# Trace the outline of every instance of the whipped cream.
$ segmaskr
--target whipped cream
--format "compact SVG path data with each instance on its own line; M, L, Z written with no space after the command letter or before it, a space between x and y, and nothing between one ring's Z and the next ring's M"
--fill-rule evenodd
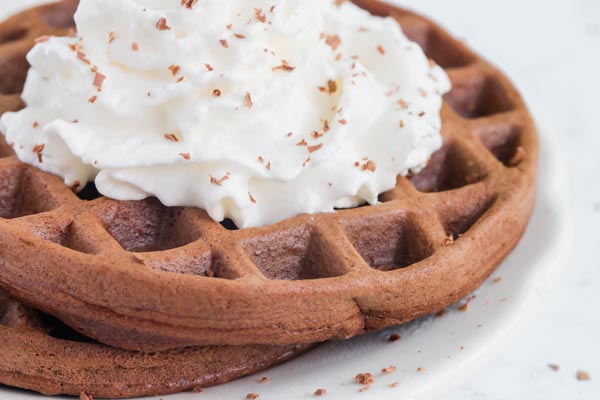
M164 205L202 207L217 222L230 217L238 227L264 226L303 213L328 212L365 203L377 204L379 194L394 187L398 175L421 169L441 144L441 96L451 88L443 69L431 64L418 45L408 40L394 19L373 16L349 2L330 0L81 0L75 19L78 32L76 37L42 38L27 56L31 66L23 93L26 109L2 116L0 127L21 160L62 177L67 185L80 189L93 180L101 194L119 200L138 200L155 195Z

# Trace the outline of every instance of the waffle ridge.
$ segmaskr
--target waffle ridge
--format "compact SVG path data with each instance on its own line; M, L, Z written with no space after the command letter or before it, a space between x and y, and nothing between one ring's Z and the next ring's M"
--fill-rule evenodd
M380 204L327 214L303 215L263 228L238 229L212 221L204 211L191 208L166 208L154 199L137 202L121 202L98 196L90 186L80 198L57 178L19 162L6 142L0 141L0 285L24 303L59 318L79 332L107 344L133 350L163 350L182 346L309 343L348 337L408 321L444 309L478 287L517 244L526 227L534 205L538 145L536 129L522 98L504 75L428 19L375 0L354 1L374 14L391 16L399 22L409 37L421 44L428 56L447 70L454 88L445 98L442 112L444 145L423 172L407 178L399 177L396 188L382 195ZM0 38L23 21L34 21L24 37L0 44L0 60L8 59L14 48L25 49L41 34L64 33L64 25L58 30L45 23L39 8L0 26ZM18 93L0 94L0 113L22 107ZM52 6L71 13L75 2L69 1Z

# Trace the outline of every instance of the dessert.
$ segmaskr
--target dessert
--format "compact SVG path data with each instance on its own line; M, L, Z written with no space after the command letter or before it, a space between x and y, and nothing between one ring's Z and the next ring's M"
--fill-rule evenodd
M0 72L13 78L4 82L0 102L3 129L8 141L0 140L0 286L20 302L57 318L79 333L116 348L143 351L159 351L199 345L291 345L341 339L406 322L441 310L476 289L517 244L526 227L534 205L538 147L536 128L520 95L503 74L430 21L411 12L372 0L355 0L356 4L377 16L390 16L381 23L399 40L403 40L396 21L411 40L419 44L428 57L407 58L429 77L430 91L407 82L427 110L415 111L400 97L380 95L381 85L366 84L361 102L350 101L353 113L325 121L318 115L319 128L290 150L275 142L272 155L247 155L256 149L243 141L235 160L252 159L267 178L281 181L274 159L291 163L284 171L299 171L297 147L312 159L304 167L318 172L311 184L294 186L302 191L248 190L249 175L228 167L212 173L201 168L200 179L218 199L211 204L207 189L191 203L207 208L207 212L178 199L171 203L165 196L187 196L188 169L171 176L174 182L146 170L162 184L149 191L152 179L134 179L112 161L139 163L140 158L123 146L117 160L86 159L85 152L93 150L82 127L97 131L102 145L107 145L105 127L115 122L114 114L60 114L106 107L116 87L93 51L78 48L78 39L41 39L31 56L37 67L59 72L61 63L42 64L40 52L59 53L61 45L76 47L63 57L84 64L89 83L79 97L69 95L80 86L65 77L66 87L50 87L33 71L24 98L34 104L17 114L9 113L23 108L20 92L27 67L22 58L36 36L67 31L76 2L66 1L52 7L33 10L0 26L6 40L0 46ZM369 116L394 117L394 132L411 131L414 141L395 162L380 162L352 153L350 171L339 169L349 183L382 181L363 192L350 186L350 192L314 198L313 186L338 165L320 171L316 156L326 153L323 132L333 136ZM276 119L281 127L289 119L305 124L312 104L284 113L261 113L261 97L257 89L246 90L240 82L260 83L271 89L271 81L241 77L234 86L211 86L209 101ZM299 99L321 98L336 115L341 100L329 103L342 88L355 86L341 68L346 84L317 75L322 84L302 81ZM173 144L178 164L198 161L198 147L187 151L185 136L164 126L156 132L154 119L147 133L160 140L160 150ZM196 74L184 74L190 67L164 60L165 90L193 85ZM178 17L194 11L195 2L176 2L182 9L152 23L153 34L177 34ZM364 129L355 132L362 148L374 134L377 156L393 150L408 138L401 133L386 146L382 131ZM289 79L302 71L302 60L286 56L265 71ZM233 40L249 41L250 32L235 29L223 43L216 39L218 51L235 50ZM317 32L317 42L334 56L346 40ZM393 56L393 43L369 42L373 58ZM126 58L152 44L128 38L120 48ZM117 43L125 30L106 31L99 49ZM246 200L227 204L219 190L241 190ZM141 97L162 103L166 99L146 89L145 80ZM54 93L69 107L45 108ZM253 12L253 24L268 21L265 8ZM258 201L281 195L281 209ZM395 181L384 194L379 194L392 172ZM124 192L129 201L102 196L98 189L118 198ZM136 193L141 199L152 193L162 199L131 200ZM440 98L447 89L443 69L452 83L452 90ZM122 112L129 118L136 114L119 102ZM427 121L427 130L410 127L420 121ZM204 65L205 73L215 72L216 63ZM137 135L137 121L132 143L145 143ZM217 222L227 216L235 220L237 224ZM388 110L388 97L394 98L395 108ZM63 17L47 18L47 9ZM230 150L235 141L233 136L226 141ZM98 188L84 183L95 178ZM61 152L60 143L74 147ZM317 203L316 209L298 207ZM306 85L314 88L306 98ZM43 141L61 136L62 141ZM126 89L131 82L120 79Z
M2 116L0 127L20 160L62 177L66 185L79 190L92 181L100 193L112 199L128 201L155 197L167 206L189 206L203 209L218 222L230 217L238 228L265 226L305 213L334 212L334 208L351 208L364 203L377 204L379 194L393 188L398 175L422 169L433 152L441 148L440 115L442 96L451 86L441 67L430 63L418 45L405 37L395 20L375 17L350 3L318 0L269 2L264 0L202 1L189 6L173 0L160 6L125 0L108 4L103 0L82 0L75 16L77 32L73 37L43 37L27 56L31 66L22 96L27 106L24 110Z
M442 111L444 146L432 158L427 169L409 179L399 177L396 188L381 196L382 203L333 213L297 216L267 227L228 230L197 208L166 208L154 199L134 202L117 201L103 197L90 201L80 200L62 180L9 157L1 160L3 210L0 222L2 262L0 281L15 298L57 317L84 334L111 345L138 350L153 350L205 344L271 344L310 343L349 336L397 324L440 310L476 288L519 241L533 208L537 159L537 139L535 127L520 96L504 76L434 24L412 13L370 0L359 4L374 13L393 16L433 59L448 71L454 90L446 96Z

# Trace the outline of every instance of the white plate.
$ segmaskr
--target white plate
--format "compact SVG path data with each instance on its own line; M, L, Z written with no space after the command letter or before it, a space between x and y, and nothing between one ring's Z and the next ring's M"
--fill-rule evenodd
M260 393L260 399L291 400L312 398L316 389L323 388L328 391L324 399L337 400L358 398L366 400L416 399L435 398L457 386L509 344L542 301L544 290L550 286L566 262L571 240L571 230L563 191L565 179L554 149L543 137L538 203L531 223L520 245L502 265L494 276L479 289L467 312L460 312L456 306L443 317L422 319L400 327L344 342L326 344L305 356L256 376L252 376L218 387L206 389L200 396L206 400L244 399L247 393ZM46 1L40 0L19 1L0 0L0 19L17 9ZM352 377L361 372L372 372L376 381L366 392L358 393L361 386L353 382ZM25 400L39 397L26 392L0 388L0 398L4 400ZM199 398L198 394L187 393L164 397L165 400L190 400ZM384 375L380 370L391 365L398 367L396 373ZM391 344L387 339L391 333L399 333L403 338ZM261 376L269 376L269 384L260 383ZM396 388L388 386L398 381ZM498 276L502 281L492 283Z

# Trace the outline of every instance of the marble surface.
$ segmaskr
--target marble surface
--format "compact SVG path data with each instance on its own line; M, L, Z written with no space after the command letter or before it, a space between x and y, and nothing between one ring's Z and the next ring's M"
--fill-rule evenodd
M600 130L597 125L600 105L597 95L600 91L600 2L596 0L507 0L501 1L461 0L402 0L395 2L414 8L435 18L485 56L504 69L522 91L541 127L558 144L567 167L568 181L567 191L575 230L575 240L570 263L554 289L547 291L543 300L545 305L527 325L518 340L496 360L474 376L455 393L449 394L444 400L517 400L600 399L600 320L597 316L600 305L600 200ZM588 382L578 382L575 376L578 369L589 371L593 379ZM555 372L548 367L549 362L560 365L560 371Z
M600 307L600 235L595 231L600 224L600 130L596 126L596 116L600 114L600 103L594 93L600 93L600 0L506 0L502 1L460 0L401 0L396 2L431 15L481 53L504 69L522 91L543 129L559 146L569 175L567 191L575 229L575 242L570 263L554 289L545 292L543 301L545 305L527 325L517 340L498 358L470 379L457 391L444 396L444 400L555 400L600 399L600 321L596 316ZM575 376L579 369L591 372L592 381L580 383ZM549 363L561 365L560 371L556 372L547 367ZM21 0L23 8L30 0Z

